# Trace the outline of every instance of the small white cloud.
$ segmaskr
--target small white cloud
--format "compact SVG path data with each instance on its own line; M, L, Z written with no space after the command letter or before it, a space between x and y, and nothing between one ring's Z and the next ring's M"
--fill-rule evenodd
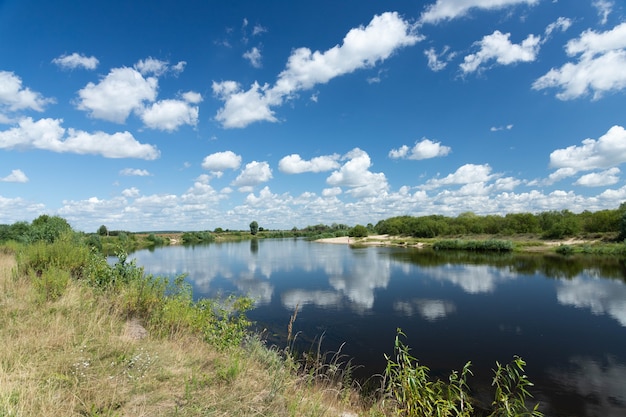
M151 74L158 77L166 72L169 68L169 63L167 62L150 57L146 59L138 61L135 65L134 68L140 72L144 76ZM184 69L184 64L182 66Z
M0 71L0 112L7 110L13 112L23 110L32 110L42 112L47 104L54 103L54 99L45 98L39 93L23 87L21 78L16 75L12 72L4 71ZM7 117L5 121L9 121Z
M392 149L387 156L394 159L401 159L421 160L444 156L448 155L451 150L450 147L441 145L441 143L432 141L424 137L421 141L416 141L415 145L410 149L406 144L397 149Z
M260 50L256 47L253 47L253 48L247 51L243 54L243 58L244 58L249 61L251 65L255 68L259 68L263 67L261 62L262 58Z
M434 24L444 20L451 20L465 16L473 9L496 10L521 4L533 5L540 0L437 0L435 4L429 5L420 17L420 23L429 23Z
M12 170L10 174L6 177L0 178L0 182L6 182L25 183L29 181L28 177L24 174L24 172L18 169L14 170Z
M541 36L530 35L519 44L513 44L510 40L510 33L504 34L497 30L490 35L486 35L482 40L474 43L481 48L477 53L468 55L464 58L464 62L460 66L464 73L468 73L478 71L487 62L494 60L501 65L510 65L519 62L531 62L535 60L540 47L541 40Z
M139 196L140 194L140 190L134 187L130 187L132 188L122 190L122 194L123 196L129 198L135 198Z
M241 164L241 156L236 154L231 151L220 152L214 153L205 157L202 163L202 168L214 172L221 172L225 170L230 169L235 170L239 168Z
M505 130L510 130L513 128L513 124L509 124L505 126L492 126L490 129L490 131L495 132Z
M594 0L592 4L598 11L598 15L600 18L600 24L606 24L608 20L608 16L612 11L614 4L612 1L604 0Z
M306 172L323 172L338 168L340 165L338 161L339 155L337 154L315 157L308 161L302 160L298 153L283 157L279 162L279 171L289 174L298 174Z
M589 187L595 187L606 186L616 184L619 180L620 169L616 167L611 168L611 169L600 172L596 172L587 174L580 177L574 184Z
M182 94L182 96L183 100L189 103L194 104L198 104L203 101L202 95L199 93L193 91L189 91Z
M159 101L146 108L139 114L146 127L167 131L174 131L183 125L189 125L193 126L197 125L199 113L199 107L190 105L187 101L169 99Z
M138 169L126 168L120 171L120 175L125 176L151 176L151 175L148 170Z
M236 187L239 187L239 190L243 192L248 192L255 186L268 181L272 178L272 173L268 163L264 162L253 161L247 164L235 180L230 184Z
M96 69L100 61L94 56L88 57L84 55L75 52L70 55L61 55L60 57L54 58L52 62L60 67L64 69L72 69L81 68L85 69L92 70Z
M448 185L463 185L481 183L485 183L493 179L494 177L491 173L491 167L487 164L480 165L470 164L466 164L457 169L458 170L443 178L439 179L435 178L430 180L420 188L427 189L433 189Z
M545 32L546 37L549 37L555 30L559 30L562 32L564 32L571 27L572 23L571 19L563 17L559 17L556 21L550 24L546 27Z
M427 58L428 62L428 66L431 70L436 72L443 70L447 66L448 62L452 60L457 54L453 52L449 52L450 49L449 46L445 46L441 52L437 53L434 47L424 50L424 53Z
M259 35L268 31L265 27L262 26L257 24L257 25L254 26L253 30L252 35L255 36Z

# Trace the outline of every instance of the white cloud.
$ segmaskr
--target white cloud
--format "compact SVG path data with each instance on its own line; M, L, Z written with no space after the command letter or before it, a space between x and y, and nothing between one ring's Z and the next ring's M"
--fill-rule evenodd
M415 160L419 160L445 156L451 151L450 147L441 145L441 143L432 141L424 137L421 141L416 141L415 145L411 149L406 145L401 146L399 149L392 149L388 154L390 158L398 159L399 158Z
M102 119L118 123L123 123L132 111L142 111L144 101L152 102L156 99L158 84L157 79L153 77L145 78L135 69L124 67L112 69L107 76L97 84L91 82L78 92L80 99L78 103L78 109L88 111L91 117Z
M505 126L492 126L489 130L493 132L505 130L510 130L513 128L513 124L509 124Z
M464 59L464 63L460 64L461 69L466 73L473 72L479 70L482 65L494 59L499 65L508 65L520 62L531 62L535 60L540 47L541 37L530 34L521 44L512 44L510 40L510 33L504 34L497 30L490 35L486 35L482 40L474 43L481 48L477 53L468 55Z
M358 148L356 148L346 154L342 159L348 161L338 170L333 172L326 180L329 185L349 188L348 193L356 198L368 197L378 195L387 191L389 187L387 180L384 173L372 173L369 169L372 165L369 155L364 151Z
M187 125L196 126L198 121L199 111L199 107L190 105L187 101L169 99L159 101L151 105L141 112L140 116L145 125L150 128L173 132L183 125Z
M338 163L339 155L337 154L315 157L308 161L302 160L299 154L294 154L283 157L279 162L279 171L289 174L298 174L306 172L320 172L327 171L338 168L341 165Z
M131 187L131 188L122 190L122 194L123 196L129 198L135 198L139 196L140 194L140 190L135 187Z
M120 175L125 176L151 176L150 172L146 170L138 169L126 168L120 171Z
M134 68L138 71L144 76L151 74L157 76L157 77L165 73L169 68L169 62L160 60L150 57L146 59L138 61L135 65Z
M271 170L267 162L252 161L246 165L242 171L231 184L232 185L240 188L240 191L246 192L250 190L250 188L262 183L269 181L272 177Z
M443 20L450 20L465 16L473 9L497 10L516 5L521 4L533 5L540 0L437 0L435 4L429 5L421 15L420 22L425 23L437 23Z
M563 32L567 30L571 27L572 23L571 19L563 17L559 17L556 21L548 25L545 30L545 34L548 38L555 30L561 30L559 31Z
M598 15L600 18L600 24L606 24L608 20L608 16L612 11L614 4L612 1L604 0L593 0L592 4L598 11Z
M589 187L594 187L607 186L615 184L619 181L620 168L614 167L607 170L600 172L592 173L581 176L574 184Z
M251 65L255 68L261 68L262 66L261 60L262 58L260 50L256 47L253 47L253 48L243 54L243 58L244 58L249 61Z
M334 187L330 188L326 188L322 190L322 195L325 197L335 197L341 194L342 194L342 189L339 187Z
M231 81L213 82L213 92L221 100L225 102L224 107L218 111L216 118L225 128L244 127L256 121L277 121L270 107L280 105L299 91L310 89L316 85L326 83L334 78L362 68L370 67L388 58L399 48L415 44L421 38L414 33L414 28L396 13L390 12L375 16L367 26L351 29L343 39L343 43L323 52L317 51L313 52L307 48L299 48L293 51L287 62L286 69L279 74L276 84L272 87L266 84L261 86L255 81L248 91L243 91L238 83Z
M0 178L0 182L8 182L25 183L29 181L28 177L24 174L24 172L18 169L14 170L12 170L10 174L4 178Z
M599 33L592 30L585 31L578 38L570 40L566 46L566 52L571 57L579 55L578 62L569 62L558 68L553 68L534 82L531 88L538 90L549 88L557 88L561 90L556 96L562 100L568 100L592 93L594 101L600 98L606 93L623 90L626 86L626 71L622 70L626 67L626 21L608 31Z
M443 178L439 179L431 179L421 188L428 189L433 189L448 185L462 185L478 183L484 183L493 179L494 175L491 174L492 168L487 164L481 165L467 164L460 167L454 172Z
M428 66L431 70L436 72L444 69L447 65L449 61L453 59L456 55L456 53L452 52L449 53L449 46L445 46L441 52L439 53L436 52L435 48L432 47L424 51L424 53L427 58L428 62Z
M47 104L55 102L49 98L45 98L39 93L23 87L21 78L12 72L4 71L0 71L0 111L9 111L32 110L42 112Z
M262 26L257 24L257 25L254 26L253 30L252 35L255 36L259 35L268 31L265 27Z
M73 129L66 129L61 126L62 120L47 118L34 122L32 118L22 118L17 126L5 131L0 131L0 149L39 149L62 153L92 154L99 155L109 158L137 158L151 160L159 158L159 152L154 146L140 143L128 132L120 132L112 134L108 134L100 131L91 133Z
M81 68L85 69L92 70L96 69L100 61L94 56L89 57L75 52L70 55L62 55L52 60L52 62L60 67L64 69L72 69Z
M198 104L203 101L203 98L201 94L193 91L189 91L182 94L182 96L183 100L191 104Z
M211 154L205 157L202 163L202 168L216 173L221 172L228 169L236 170L240 167L242 158L238 155L231 151L224 151Z
M557 149L550 154L550 167L560 169L569 169L569 172L575 173L581 171L601 169L606 169L626 162L626 130L621 126L616 126L612 127L602 136L598 140L590 139L583 140L581 146L571 146L564 149Z

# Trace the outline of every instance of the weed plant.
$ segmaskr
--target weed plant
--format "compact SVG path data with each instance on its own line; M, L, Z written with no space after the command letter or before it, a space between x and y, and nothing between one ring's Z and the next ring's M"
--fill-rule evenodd
M449 239L444 239L434 243L433 248L436 250L454 250L477 251L502 252L508 252L513 251L514 247L513 242L506 240L499 240L495 239L483 240L471 240Z

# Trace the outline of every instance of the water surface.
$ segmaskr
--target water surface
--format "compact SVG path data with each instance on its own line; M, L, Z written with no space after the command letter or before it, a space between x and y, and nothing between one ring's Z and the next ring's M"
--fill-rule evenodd
M297 307L299 312L294 326L301 349L307 349L322 339L322 350L340 351L353 359L357 377L364 378L384 371L384 353L391 354L397 327L403 330L413 354L436 375L447 376L452 369L460 370L467 361L472 361L474 376L469 380L475 395L480 398L488 391L496 361L507 363L517 354L528 362L527 373L536 385L531 389L547 416L625 416L626 411L626 268L620 260L566 258L558 256L516 255L480 255L457 252L445 253L406 248L375 247L353 248L346 245L323 244L297 239L268 239L190 247L174 246L136 252L131 256L151 274L172 277L186 272L197 298L231 294L248 295L256 300L256 307L248 315L273 343L284 346L289 318Z

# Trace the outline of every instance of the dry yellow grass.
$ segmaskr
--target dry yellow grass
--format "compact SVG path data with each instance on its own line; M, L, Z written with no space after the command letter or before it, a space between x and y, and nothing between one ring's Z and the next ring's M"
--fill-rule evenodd
M248 347L219 351L191 334L179 334L166 339L129 333L128 322L110 308L113 303L77 282L71 281L61 297L54 301L42 301L28 277L15 277L15 261L12 255L0 253L0 385L0 416L264 416L337 416L380 415L374 410L363 411L357 396L348 390L337 390L329 384L311 384L297 374L274 352L255 340Z

